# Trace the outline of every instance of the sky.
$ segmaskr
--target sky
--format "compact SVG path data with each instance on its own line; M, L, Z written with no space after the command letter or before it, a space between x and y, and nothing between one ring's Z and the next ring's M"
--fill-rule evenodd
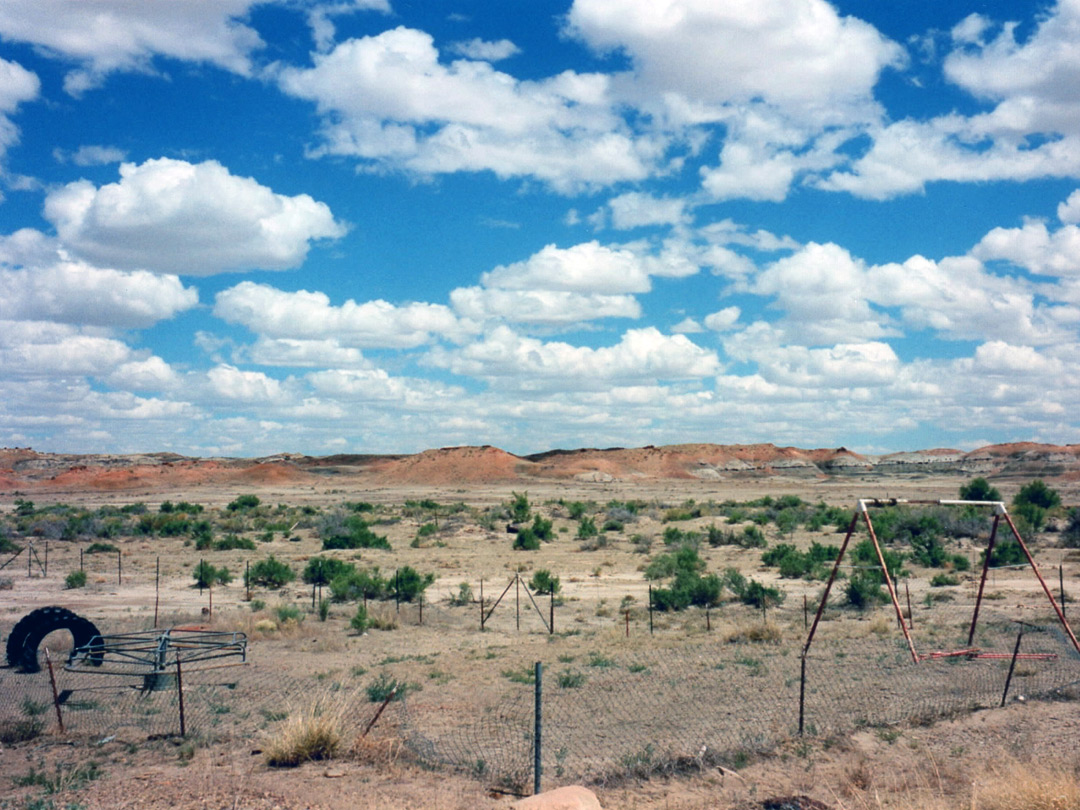
M1080 443L1080 2L898 0L888 3L811 0L327 0L3 0L0 23L0 446L78 453L172 452L202 456L415 452L434 447L491 444L520 455L557 448L760 442L878 453L1018 441Z

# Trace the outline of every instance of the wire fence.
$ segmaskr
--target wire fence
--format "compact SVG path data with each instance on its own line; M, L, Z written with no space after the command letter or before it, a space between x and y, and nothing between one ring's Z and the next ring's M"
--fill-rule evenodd
M671 638L633 652L561 654L556 644L543 662L541 767L544 787L580 782L598 784L625 777L722 765L732 768L799 735L801 660L798 648L743 640L733 643L714 636L698 636L690 643L672 645ZM903 640L870 634L860 638L819 638L806 660L804 731L810 739L844 734L861 727L931 720L1000 704L1012 667L1010 697L1041 698L1076 694L1080 680L1080 657L1057 626L1025 627L1018 661L1012 660L1018 624L989 616L981 625L974 644L1001 657L975 658L962 655L913 663ZM372 684L404 682L411 674L391 664L374 673L361 669L329 679L310 673L292 677L270 662L182 672L182 692L174 677L149 678L70 671L54 665L57 694L66 731L99 739L172 736L181 733L181 694L184 732L211 740L255 739L272 733L292 709L310 703L315 692L339 702L346 732L360 733L379 709ZM491 784L522 790L534 780L536 718L531 665L478 657L467 661L466 673L442 682L432 680L390 705L380 724L394 729L424 763L464 770ZM48 669L30 674L0 669L0 739L30 738L57 725ZM931 639L945 647L956 639L943 637Z

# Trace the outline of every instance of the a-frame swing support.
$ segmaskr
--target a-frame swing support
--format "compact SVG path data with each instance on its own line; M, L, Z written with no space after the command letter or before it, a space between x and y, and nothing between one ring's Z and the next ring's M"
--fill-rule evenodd
M843 559L861 518L865 522L898 621L914 663L937 655L920 656L916 649L908 623L905 619L898 599L896 589L889 571L869 513L869 506L916 505L964 506L990 507L994 509L994 519L986 551L968 637L969 649L973 642L992 553L997 537L1000 524L1003 518L1019 545L1056 614L1063 629L1079 654L1080 645L1053 593L1040 572L1032 554L1016 528L1003 501L870 499L860 499L830 574L820 603L808 632L802 653L803 659L807 656Z

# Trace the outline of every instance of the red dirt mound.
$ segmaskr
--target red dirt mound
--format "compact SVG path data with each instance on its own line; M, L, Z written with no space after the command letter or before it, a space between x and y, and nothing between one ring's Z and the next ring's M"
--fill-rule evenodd
M480 447L469 446L436 449L399 459L385 466L378 477L388 482L425 484L480 483L494 483L515 480L531 472L532 463L497 448L485 445Z

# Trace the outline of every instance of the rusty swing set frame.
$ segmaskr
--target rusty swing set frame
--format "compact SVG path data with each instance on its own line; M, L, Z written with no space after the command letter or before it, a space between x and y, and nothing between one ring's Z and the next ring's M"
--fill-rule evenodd
M954 657L1003 657L998 653L986 653L973 646L974 639L992 554L1002 520L1008 526L1042 588L1062 627L1076 651L1080 654L1080 645L1053 593L1040 572L1032 554L1017 529L1003 501L872 499L859 499L844 540L833 566L802 651L804 662L808 654L842 561L861 518L865 522L896 616L914 664L931 659ZM921 654L916 650L911 627L903 614L894 583L889 571L869 513L869 508L896 505L974 506L994 509L994 517L984 557L976 601L970 624L966 648L955 651L939 651ZM1036 657L1044 657L1048 654L1032 654Z

